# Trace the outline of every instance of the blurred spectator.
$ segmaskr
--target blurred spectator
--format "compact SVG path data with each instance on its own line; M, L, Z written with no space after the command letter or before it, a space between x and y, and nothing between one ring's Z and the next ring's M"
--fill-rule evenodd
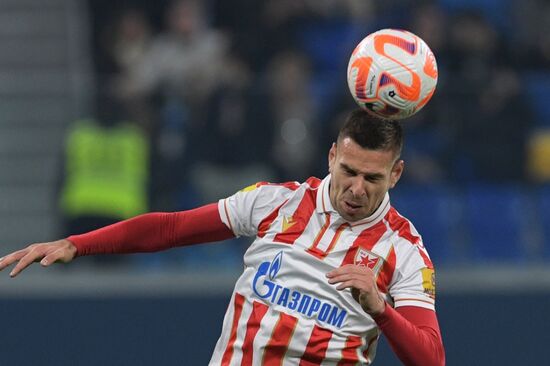
M134 68L139 64L150 50L152 39L152 26L143 10L135 6L127 9L122 9L112 25L107 26L100 35L103 52L103 64L101 68L99 81L101 88L108 89L110 93L116 96L120 103L124 103L126 111L130 119L139 123L148 130L152 128L151 124L153 120L151 106L142 99L128 95L118 90L121 83L130 78Z
M271 59L279 52L286 48L294 48L299 47L299 33L311 20L311 13L306 0L267 0L261 1L237 0L229 2L221 0L216 0L213 5L217 15L215 22L226 31L231 33L235 40L236 50L250 66L252 71L256 73L264 72ZM242 16L246 13L250 16Z
M414 8L412 13L411 20L410 30L424 40L428 45L435 55L438 62L439 70L444 69L447 63L448 43L448 29L447 27L448 21L446 13L436 3L428 2Z
M108 79L112 76L120 73L125 74L136 63L140 61L149 48L153 35L153 28L146 13L139 7L124 7L116 12L109 20L104 21L103 27L98 32L97 41L99 49L96 56L101 80Z
M65 144L63 180L61 185L60 209L65 225L65 236L76 233L82 233L132 217L148 211L149 155L149 139L138 125L124 118L120 105L109 95L99 95L97 106L97 116L94 118L78 120L70 127ZM115 257L101 261L118 261Z
M277 166L280 178L284 180L291 179L303 179L311 175L316 145L316 121L317 115L311 87L311 65L308 59L302 53L289 49L283 51L272 60L268 68L267 76L270 99L270 113L275 125L274 142L272 156L274 164Z
M145 14L141 10L131 8L123 12L116 25L111 49L112 57L120 71L126 72L132 68L136 63L140 62L149 49L152 36L151 31L151 27Z
M448 147L452 179L456 181L477 179L485 181L505 181L525 179L525 154L527 137L532 123L531 113L523 98L523 94L517 73L509 67L509 56L505 44L499 43L499 36L494 28L480 14L473 12L466 12L457 15L451 23L450 36L451 46L450 51L447 87L443 92L448 97L447 101L449 108L444 122L452 132L453 139Z
M118 91L128 100L151 106L152 134L154 138L154 164L153 184L154 188L153 207L159 210L175 210L174 198L180 188L188 183L189 163L195 161L203 143L206 103L218 86L231 77L231 72L227 69L229 41L227 36L209 26L204 2L196 0L177 0L170 3L165 12L166 30L153 38L150 46L141 59L132 64L127 74L120 82Z
M514 23L514 32L505 36L513 41L514 59L514 65L524 69L538 69L547 71L550 66L550 3L546 0L525 0L512 2L515 7L513 23Z
M216 200L259 180L277 180L271 161L272 141L274 126L269 103L269 95L265 89L265 84L254 75L242 57L233 52L227 59L225 67L226 77L213 92L207 102L208 106L203 112L204 124L201 129L195 131L194 140L204 142L195 144L194 159L190 163L191 167L190 171L192 182L201 193L202 198L206 201Z
M150 47L141 60L137 60L122 86L123 90L129 95L150 95L161 89L161 93L180 96L187 102L193 103L204 99L223 76L223 67L228 44L226 37L208 26L205 10L201 1L195 0L176 0L170 4L166 12L166 30L154 38Z

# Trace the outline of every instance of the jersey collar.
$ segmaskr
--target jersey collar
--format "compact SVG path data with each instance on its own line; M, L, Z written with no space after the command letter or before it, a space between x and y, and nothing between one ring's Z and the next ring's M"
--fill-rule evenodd
M331 175L329 174L323 179L317 192L316 203L316 211L319 213L328 213L344 221L332 205L330 200L329 193L330 181ZM371 215L361 220L350 223L352 229L356 228L361 230L374 225L380 221L386 215L390 208L390 198L387 192L384 198L377 210Z

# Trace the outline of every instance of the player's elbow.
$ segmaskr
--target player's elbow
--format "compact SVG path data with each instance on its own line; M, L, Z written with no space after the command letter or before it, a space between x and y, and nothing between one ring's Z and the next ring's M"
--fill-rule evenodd
M431 330L430 335L429 347L430 351L424 354L424 359L419 363L415 363L415 366L445 366L446 359L445 358L445 352L441 336L439 333L440 332L432 331ZM429 349L427 347L426 351Z

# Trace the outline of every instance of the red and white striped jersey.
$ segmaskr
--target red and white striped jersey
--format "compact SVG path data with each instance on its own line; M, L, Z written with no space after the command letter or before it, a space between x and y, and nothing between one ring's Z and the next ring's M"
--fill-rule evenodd
M222 331L209 365L340 365L370 364L374 358L379 334L376 323L353 298L349 289L341 291L327 282L326 273L345 264L366 265L376 273L378 286L388 302L396 307L407 305L434 309L435 290L433 266L418 234L410 222L398 214L390 204L388 193L379 208L369 217L353 223L346 222L332 207L329 197L330 174L323 180L311 177L303 185L296 182L280 184L258 183L219 201L218 208L223 222L238 236L257 236L244 255L244 271L237 282L224 319Z

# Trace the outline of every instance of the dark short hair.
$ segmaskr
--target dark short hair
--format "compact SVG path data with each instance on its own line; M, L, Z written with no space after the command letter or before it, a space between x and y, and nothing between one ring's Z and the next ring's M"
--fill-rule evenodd
M362 109L358 109L351 112L347 117L343 125L340 129L338 136L338 142L347 137L351 138L355 142L360 146L366 149L375 150L393 150L397 159L401 154L404 137L403 130L400 123L396 120L386 119L382 119L375 116Z

